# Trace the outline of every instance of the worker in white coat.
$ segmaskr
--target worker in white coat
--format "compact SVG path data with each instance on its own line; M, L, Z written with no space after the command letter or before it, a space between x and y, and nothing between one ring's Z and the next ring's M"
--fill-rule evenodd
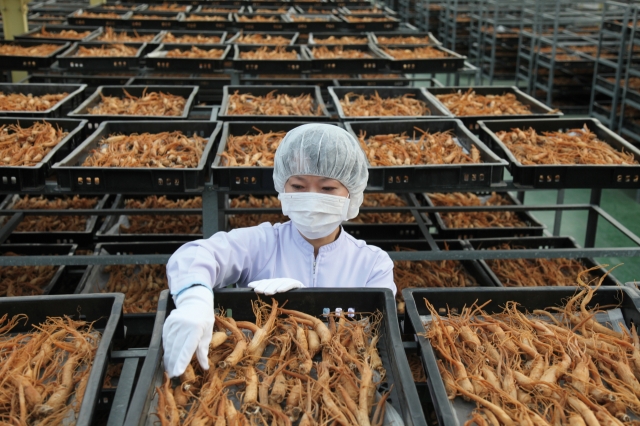
M356 139L342 128L326 124L306 124L289 131L276 151L273 178L283 212L292 220L282 224L263 223L258 226L217 233L208 239L189 242L178 249L169 260L167 267L169 287L176 306L165 322L163 330L164 364L170 378L182 374L195 353L202 368L208 369L208 350L214 323L213 288L236 284L241 287L251 287L258 293L269 295L298 288L337 287L342 288L375 287L396 290L393 278L393 263L386 252L353 237L341 229L341 223L358 215L368 177L366 158Z

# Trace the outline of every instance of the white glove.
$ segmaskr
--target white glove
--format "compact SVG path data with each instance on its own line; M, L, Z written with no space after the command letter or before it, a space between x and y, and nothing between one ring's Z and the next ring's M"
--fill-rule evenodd
M266 279L252 282L248 284L248 287L253 288L256 293L263 294L269 296L278 293L286 292L298 288L304 288L305 286L300 282L294 279L288 278L275 278L273 279Z
M195 352L202 369L209 370L208 351L213 330L214 320L213 296L211 290L201 285L190 287L179 295L176 301L176 307L165 321L163 329L164 365L169 377L176 377L184 373Z

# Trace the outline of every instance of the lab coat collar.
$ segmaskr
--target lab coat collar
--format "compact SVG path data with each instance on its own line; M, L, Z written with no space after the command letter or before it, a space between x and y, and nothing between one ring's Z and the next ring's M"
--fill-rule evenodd
M306 240L302 236L295 226L291 220L287 223L290 225L294 240L296 244L300 248L305 252L313 253L314 249L312 245ZM338 237L335 241L319 248L319 253L325 253L333 250L338 247L346 238L346 232L342 226Z

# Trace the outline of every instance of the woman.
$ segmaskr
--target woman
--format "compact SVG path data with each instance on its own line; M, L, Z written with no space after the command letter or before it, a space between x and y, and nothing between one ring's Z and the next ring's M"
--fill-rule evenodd
M340 222L357 217L368 178L367 161L356 139L340 127L324 124L305 124L287 133L276 152L273 178L283 212L292 220L283 224L264 223L258 226L217 233L208 239L187 243L175 252L167 264L169 286L177 307L168 317L163 328L164 365L171 378L182 374L195 353L202 368L208 369L208 350L214 322L212 289L235 283L253 288L258 293L269 295L303 287L385 287L397 291L393 279L393 264L386 252L355 239L341 229Z

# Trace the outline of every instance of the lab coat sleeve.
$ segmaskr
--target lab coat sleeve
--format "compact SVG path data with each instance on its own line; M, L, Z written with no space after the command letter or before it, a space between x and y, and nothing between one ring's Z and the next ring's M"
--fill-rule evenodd
M172 295L177 295L181 291L195 284L202 284L211 288L224 286L238 282L245 282L262 270L276 251L276 238L274 229L270 224L266 223L259 226L233 230L229 232L218 232L208 239L199 240L187 243L180 247L170 258L167 264L167 275L169 287Z
M384 251L380 251L377 257L366 284L366 287L379 287L388 288L392 290L395 296L397 289L394 279L393 270L394 265L388 254Z

